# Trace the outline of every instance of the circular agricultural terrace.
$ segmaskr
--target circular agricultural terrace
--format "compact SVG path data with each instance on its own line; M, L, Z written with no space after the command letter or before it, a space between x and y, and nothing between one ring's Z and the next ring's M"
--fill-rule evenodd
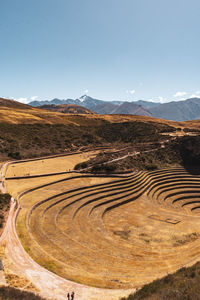
M97 287L119 289L126 289L140 286L177 269L183 266L194 262L199 258L200 252L199 238L200 234L200 176L188 174L183 168L172 168L149 172L139 172L130 176L109 177L73 174L68 174L45 183L37 179L37 187L20 196L20 204L21 208L17 220L17 232L25 249L33 259L41 265L64 278L83 284ZM28 179L14 179L5 181L8 189L12 190L12 184L21 180L29 189L36 184L33 178Z

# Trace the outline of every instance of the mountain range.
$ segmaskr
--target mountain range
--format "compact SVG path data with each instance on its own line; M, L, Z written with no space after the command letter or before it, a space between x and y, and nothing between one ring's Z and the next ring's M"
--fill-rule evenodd
M139 100L130 102L124 101L107 101L96 99L86 95L84 95L77 99L67 99L61 100L56 98L52 100L38 101L33 101L28 104L35 107L46 105L50 105L75 104L86 108L96 113L101 114L130 114L146 116L150 116L164 119L168 120L181 121L200 119L200 98L193 98L187 99L183 101L174 101L166 103L161 104L150 101Z

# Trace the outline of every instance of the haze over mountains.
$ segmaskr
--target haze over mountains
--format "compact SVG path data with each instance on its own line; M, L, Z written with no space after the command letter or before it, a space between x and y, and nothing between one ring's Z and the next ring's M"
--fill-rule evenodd
M200 98L192 98L182 101L178 101L161 104L157 106L151 108L150 111L154 117L162 118L167 120L182 121L189 120L200 119Z
M96 113L101 114L130 114L146 116L150 116L164 119L168 120L181 121L189 120L200 119L200 98L192 98L182 101L174 101L162 104L149 101L140 100L131 102L121 101L107 101L96 99L86 95L85 95L77 99L67 99L61 100L56 98L52 100L38 101L33 101L28 104L35 107L47 105L75 104L86 108Z

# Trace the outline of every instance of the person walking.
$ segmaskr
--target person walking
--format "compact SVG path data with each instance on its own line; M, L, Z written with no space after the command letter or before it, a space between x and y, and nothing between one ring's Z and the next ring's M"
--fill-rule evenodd
M74 297L75 293L73 291L71 295L71 300L74 300Z
M70 294L68 292L67 297L67 299L70 300Z

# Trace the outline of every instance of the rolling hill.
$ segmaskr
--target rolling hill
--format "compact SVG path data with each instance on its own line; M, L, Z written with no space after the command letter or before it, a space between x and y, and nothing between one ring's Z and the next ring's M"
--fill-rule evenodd
M129 144L134 145L137 143L141 144L151 142L155 143L166 139L166 135L171 134L173 138L173 132L177 131L183 134L183 129L186 131L198 131L200 128L200 122L196 121L180 122L168 121L147 116L140 116L128 114L111 114L107 115L87 114L66 114L28 106L9 99L2 99L0 107L0 157L2 161L9 157L17 159L60 153L67 151L75 151L81 147L91 148L108 145L113 146L113 142L119 147Z
M49 105L51 104L47 105L43 105L38 107L38 108L43 109L49 110L51 111L63 113L78 114L93 114L95 113L86 108L82 106L74 104L63 104L57 105L53 104Z
M189 242L195 243L199 236L198 232L199 228L198 219L194 218L197 223L193 228L193 222L188 234L179 235L183 228L169 222L175 220L176 214L170 220L161 205L160 199L165 204L165 198L158 197L164 192L169 192L166 197L171 196L171 186L176 186L176 191L172 196L177 197L177 191L181 194L179 183L185 188L185 183L189 176L191 188L188 193L198 190L199 196L199 177L189 174L177 165L189 166L193 164L198 167L199 176L199 154L200 136L187 136L188 132L197 134L200 129L200 121L176 122L159 119L148 116L141 116L125 114L135 108L134 113L143 107L130 103L121 103L116 107L123 109L124 114L99 115L95 114L64 114L60 112L27 106L8 99L1 99L0 106L0 161L43 156L54 154L71 152L70 155L78 150L91 149L101 146L101 150L108 147L112 167L107 172L113 172L113 167L121 160L129 166L131 172L135 171L137 160L140 172L122 178L116 182L108 180L102 181L103 176L98 183L96 174L83 175L84 178L65 178L70 180L70 188L76 188L66 192L67 198L56 198L65 194L66 184L64 180L52 181L53 187L49 184L38 186L39 194L36 188L29 190L32 194L35 190L35 195L24 197L25 193L21 194L26 201L22 203L21 207L25 207L27 220L22 213L17 221L18 234L23 241L28 253L40 264L55 273L59 270L59 275L77 282L102 287L128 287L136 278L136 287L166 272L171 265L170 272L183 264L181 255ZM150 298L156 287L162 287L166 294L173 281L170 276L162 281L147 287L140 292L150 291ZM57 232L52 222L55 218L54 212L63 211L67 207L61 220L63 225ZM11 166L12 180L17 180L18 192L22 192L16 173L18 167L21 173L21 162L16 162L15 167ZM187 247L184 255L191 263L191 255L197 257L199 248L197 244L197 248ZM66 265L66 257L73 257L68 262L66 275L63 271L62 264L54 264L63 258ZM44 253L52 253L53 263L40 254L41 249L45 249ZM130 259L124 259L130 251L130 246L135 245L139 251L131 253ZM81 254L80 265L81 273L73 253ZM133 227L132 219L136 210L139 222ZM101 168L105 162L103 160L106 150L99 153ZM61 228L68 238L61 239L55 234L60 233ZM113 219L109 219L110 214L105 214L104 212L118 211ZM190 271L190 278L195 278L199 268ZM120 271L127 280L121 281L121 274L113 281L114 276ZM154 212L157 204L157 214L160 218L161 225L157 225L157 220ZM109 276L105 284L104 268L106 264ZM69 166L69 161L64 162L62 157L62 166L65 171ZM166 162L168 168L175 164L174 170L161 169ZM113 239L106 240L104 228L110 228L107 235ZM88 261L92 276L88 280L87 268ZM55 204L62 205L51 214L51 209ZM132 230L127 229L120 224L127 224L128 219ZM96 247L87 252L89 241ZM132 203L133 206L125 207L129 215L125 214L124 205ZM192 283L198 291L198 278ZM24 167L24 176L30 176L29 171ZM44 169L45 163L42 157L40 168ZM191 205L190 201L186 198L184 205ZM157 288L158 299L163 292ZM141 164L146 169L151 172L141 171ZM32 249L30 242L34 242L37 246ZM70 236L70 247L65 248ZM111 262L110 256L118 251ZM35 168L35 162L32 162L31 171ZM164 251L167 243L169 254ZM16 186L12 185L12 191L16 192ZM143 228L151 228L146 234ZM176 207L171 204L169 212ZM104 246L100 257L98 251ZM177 289L178 285L173 284L173 290ZM72 221L66 217L73 215ZM32 235L37 239L37 243L32 239ZM46 249L47 241L52 241ZM55 248L58 252L49 252ZM114 156L122 151L121 156ZM54 184L57 184L58 195ZM129 299L140 299L129 296ZM152 207L148 205L152 199ZM93 252L97 253L97 257L93 256ZM38 215L45 216L42 220ZM95 214L99 208L99 215ZM39 223L45 225L40 228ZM159 235L155 236L159 228ZM53 165L50 161L48 167ZM94 202L94 207L89 205ZM195 209L200 207L195 204ZM123 252L125 248L129 252ZM76 268L77 273L73 275ZM147 220L150 225L146 225ZM173 247L183 247L178 249ZM24 226L20 224L29 224Z
M30 109L28 110L33 109L29 106L31 105L27 105L14 100L2 98L0 98L0 107L5 107L17 109Z
M32 107L7 99L2 99L0 107L0 155L1 161L9 157L14 158L20 158L33 157L50 154L61 153L67 151L72 151L82 147L87 147L87 148L105 145L115 142L119 145L125 143L133 143L137 140L143 140L147 141L151 139L154 141L164 137L158 133L173 131L174 127L185 126L184 124L178 124L174 122L160 120L150 117L130 115L105 115L87 114L83 115L65 114ZM193 127L193 124L188 124L187 127ZM195 128L199 126L199 124L195 124Z

